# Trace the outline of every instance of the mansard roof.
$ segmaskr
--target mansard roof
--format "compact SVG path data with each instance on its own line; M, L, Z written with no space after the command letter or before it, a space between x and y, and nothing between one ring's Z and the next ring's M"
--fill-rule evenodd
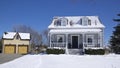
M52 22L48 27L49 29L52 28L105 28L105 27L100 20L98 16L64 16L60 17L58 16L57 18L57 16L53 18ZM64 26L60 26L60 27L59 26L55 26L54 22L55 24L55 21L62 19L64 19L62 18L67 19L67 21L68 25ZM81 19L86 19L90 20L91 24L90 22L90 25L85 26L81 25L78 24ZM83 24L85 23L84 21ZM72 22L72 26L71 24Z

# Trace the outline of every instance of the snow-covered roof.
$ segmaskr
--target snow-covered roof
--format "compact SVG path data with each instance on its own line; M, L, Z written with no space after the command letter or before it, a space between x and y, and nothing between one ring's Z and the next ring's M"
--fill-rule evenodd
M4 32L3 35L3 39L13 39L17 33L18 33L21 39L28 39L29 41L30 37L30 33L25 33L13 32Z
M47 27L50 29L51 28L105 28L105 27L101 22L98 16L65 16L61 17L54 17L51 24ZM68 25L64 26L55 26L55 21L60 19L63 18L67 19ZM91 25L83 26L85 25L79 25L78 22L80 22L81 18L83 21L84 18L88 19L89 21L90 19ZM81 23L86 23L84 21ZM72 25L69 24L72 23Z
M53 29L48 32L53 33L74 33L87 32L93 32L91 33L95 32L99 32L103 30L100 29Z

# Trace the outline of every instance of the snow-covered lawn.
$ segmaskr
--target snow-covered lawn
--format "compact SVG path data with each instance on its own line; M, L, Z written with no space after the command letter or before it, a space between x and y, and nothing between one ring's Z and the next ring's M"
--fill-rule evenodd
M4 63L5 64L0 64L0 68L120 68L120 55L115 55L111 54L113 55L26 55L22 57L17 59L10 62Z

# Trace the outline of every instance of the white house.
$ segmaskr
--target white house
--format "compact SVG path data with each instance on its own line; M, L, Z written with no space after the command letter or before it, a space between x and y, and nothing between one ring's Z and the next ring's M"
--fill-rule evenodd
M80 49L78 50L82 49L84 52L84 49L93 48L102 48L104 44L104 29L105 27L100 20L98 16L65 16L61 17L54 17L51 24L48 26L49 32L48 36L49 38L49 44L50 46L48 47L53 48L61 48L66 49L66 52L69 53L69 49Z

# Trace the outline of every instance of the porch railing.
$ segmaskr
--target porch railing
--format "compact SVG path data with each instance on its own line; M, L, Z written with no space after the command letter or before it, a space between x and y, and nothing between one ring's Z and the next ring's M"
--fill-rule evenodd
M66 42L52 42L50 47L53 48L60 48L64 49L66 46ZM99 45L101 44L90 44L84 43L84 49L85 48L98 48L103 47ZM70 45L69 44L68 42L68 49ZM81 45L82 46L83 45L82 43L79 47L79 49Z
M62 42L53 42L52 44L51 42L51 47L52 47L56 48L54 47L59 48L65 48L66 44L65 42L60 43Z
M92 49L103 49L103 46L100 46L100 44L95 44L87 45L89 44L84 44L84 48L87 49L91 48Z

